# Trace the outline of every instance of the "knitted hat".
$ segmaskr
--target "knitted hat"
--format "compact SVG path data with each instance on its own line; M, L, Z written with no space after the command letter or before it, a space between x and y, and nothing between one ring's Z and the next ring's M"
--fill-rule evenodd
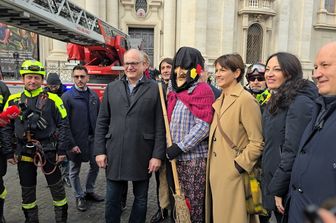
M57 73L49 73L47 79L47 84L50 85L60 85L61 83L61 81Z

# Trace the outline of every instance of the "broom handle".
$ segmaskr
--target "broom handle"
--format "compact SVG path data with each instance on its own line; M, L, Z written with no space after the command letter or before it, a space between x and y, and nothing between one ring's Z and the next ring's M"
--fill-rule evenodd
M170 147L172 144L172 140L169 125L167 113L166 106L163 93L162 83L160 81L158 84L159 88L160 98L163 114L166 132L167 146L168 147ZM174 159L169 162L171 162L173 175L175 187L175 191L177 195L181 195L180 184L179 182L177 169L176 164L176 160Z

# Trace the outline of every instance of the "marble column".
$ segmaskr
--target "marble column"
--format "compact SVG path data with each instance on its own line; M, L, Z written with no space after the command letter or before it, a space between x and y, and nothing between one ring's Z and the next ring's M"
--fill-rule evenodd
M162 57L173 57L177 49L176 48L175 42L176 28L176 0L167 0L169 1L164 1L163 12L164 16L163 17L163 45L162 43L163 48Z
M99 12L100 6L100 0L86 0L85 3L85 9L89 12L98 17L100 16Z
M278 25L277 36L274 42L276 46L274 51L288 51L289 38L288 31L289 33L290 17L290 11L291 4L289 4L293 1L287 0L281 0L283 1L278 1Z
M50 43L51 48L50 52L46 59L48 60L61 61L66 61L68 58L66 50L66 43L64 42L53 39L51 39L51 45Z
M311 58L310 59L311 55L315 56L313 52L311 51L313 50L311 46L312 40L312 34L311 30L313 26L313 18L314 10L314 4L312 1L308 0L304 0L301 4L301 9L302 7L301 13L301 17L297 20L301 21L300 31L299 29L298 32L300 33L298 43L298 55L300 59L304 73L306 77L310 77L311 73L311 71L313 68L313 62Z
M106 19L107 23L108 23L113 26L117 28L119 27L119 1L117 0L106 0Z
M300 40L299 47L299 54L300 58L306 61L308 60L309 61L310 54L310 50L311 46L310 47L311 37L312 33L311 30L313 26L313 17L311 16L313 13L314 8L314 4L312 1L308 0L304 0L301 4L302 4L302 10L301 19L298 20L301 21L301 30L299 30L300 35L299 42Z
M320 7L319 11L324 12L326 11L325 6L325 0L320 0Z
M236 28L236 23L233 21L236 21L236 1L234 0L227 0L224 5L223 16L221 19L223 19L222 28L222 32L223 36L222 41L222 52L223 54L230 53L234 52L235 47L234 49L235 42L234 35Z
M190 46L194 47L195 45L196 13L196 8L197 0L187 0L189 1L181 0L177 0L177 19L176 28L177 26L176 33L176 47L177 49L183 46Z
M204 57L207 57L206 47L207 43L207 23L208 19L207 15L209 14L207 12L208 8L208 4L207 0L197 0L196 8L196 12L195 37L195 47L201 52Z

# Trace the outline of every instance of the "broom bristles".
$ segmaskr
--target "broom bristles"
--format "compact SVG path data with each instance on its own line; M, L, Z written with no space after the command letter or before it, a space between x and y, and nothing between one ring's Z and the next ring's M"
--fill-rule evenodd
M175 205L176 217L175 221L178 223L191 223L190 216L190 211L187 205L186 200L183 194L181 195L174 194Z

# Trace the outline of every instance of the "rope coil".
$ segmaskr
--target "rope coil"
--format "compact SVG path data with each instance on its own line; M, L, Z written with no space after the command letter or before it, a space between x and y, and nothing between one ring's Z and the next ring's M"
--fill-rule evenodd
M41 168L42 172L46 175L50 175L56 171L58 163L50 160L46 157L44 152L42 148L43 148L41 144L38 140L32 139L31 140L29 143L27 143L26 147L32 149L35 147L35 151L32 157L32 161L36 167L37 167ZM45 171L44 167L46 164L48 160L54 167L50 172ZM56 154L56 162L58 159L58 154Z

